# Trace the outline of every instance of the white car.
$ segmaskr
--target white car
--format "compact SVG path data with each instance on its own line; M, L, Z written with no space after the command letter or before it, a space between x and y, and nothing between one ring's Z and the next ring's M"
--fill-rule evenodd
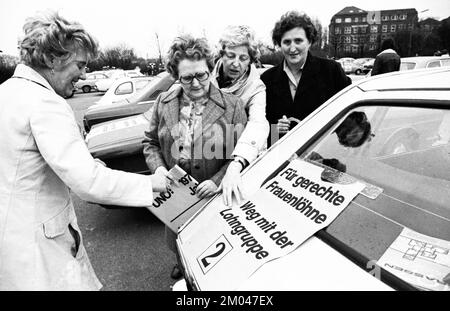
M410 260L408 268L381 263L380 259L405 229L411 229L432 239L450 240L450 67L437 69L394 72L358 81L335 95L274 144L241 174L247 198L258 191L263 184L275 176L295 158L326 170L329 174L321 176L329 182L344 183L349 180L359 180L365 184L364 190L360 192L329 226L317 232L298 248L280 258L269 261L243 282L235 285L237 290L390 290L394 289L405 290L422 289L437 285L450 290L450 284L445 285L444 276L450 272L450 249L414 240L398 253L404 252L403 260ZM193 266L201 264L204 247L190 257L198 248L197 241L210 245L217 239L216 227L226 227L225 219L200 223L203 214L210 215L222 199L220 194L211 200L179 230L177 241L189 288L209 291L208 285L199 286L198 281L207 275ZM211 264L207 274L215 273L217 288L224 284L228 269L244 266L245 261L225 264L223 259L242 248L238 242L228 253L210 255L207 262ZM441 257L440 274L421 272L422 267L432 261L438 265ZM194 233L202 230L209 231L200 239L191 239ZM175 289L187 289L183 280L176 284ZM269 206L282 214L285 206ZM227 237L231 228L221 233ZM430 245L430 252L424 248Z
M94 106L99 105L110 105L132 96L138 92L151 82L155 78L150 76L141 76L133 78L127 77L120 78L114 81L111 86L106 92Z

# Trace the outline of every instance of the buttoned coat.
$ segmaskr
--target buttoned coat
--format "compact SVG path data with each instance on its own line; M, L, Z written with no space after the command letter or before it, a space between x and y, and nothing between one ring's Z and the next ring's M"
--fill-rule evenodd
M83 239L78 226L71 195L71 190L84 200L98 203L133 206L150 206L153 200L151 180L146 176L111 170L96 162L90 154L81 135L72 110L68 103L56 93L45 79L30 67L19 64L12 78L0 85L0 264L0 290L96 290L102 287L94 272L83 244Z
M228 163L235 145L246 124L247 118L242 101L234 95L223 92L210 83L209 99L203 111L200 131L194 131L194 139L192 140L190 165L191 169L191 175L199 182L210 179L218 186L225 174ZM170 170L178 162L179 154L179 127L180 99L183 89L179 86L169 91L161 94L156 101L148 129L145 133L143 152L148 166L153 173L161 165Z
M344 88L352 83L350 78L346 76L341 66L333 60L320 58L308 53L307 57L295 95L294 100L292 98L287 74L283 71L283 63L269 69L261 75L261 80L266 84L266 94L267 98L266 105L266 115L270 124L277 124L279 119L284 115L302 120L327 100Z

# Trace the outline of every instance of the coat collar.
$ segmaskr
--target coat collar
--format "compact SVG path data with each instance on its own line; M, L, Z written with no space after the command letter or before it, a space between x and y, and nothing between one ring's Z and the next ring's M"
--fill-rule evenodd
M24 79L29 80L38 84L52 91L54 91L53 89L46 79L40 74L32 68L24 64L18 64L15 69L13 77L23 78Z
M203 133L225 113L226 108L222 94L219 89L212 84L210 84L209 99L203 111L202 122L202 129ZM161 95L161 101L164 105L163 110L163 116L169 129L172 129L178 126L180 105L179 101L181 96L182 86L178 86L171 91ZM178 131L171 131L171 133L175 133ZM172 138L177 139L177 136Z

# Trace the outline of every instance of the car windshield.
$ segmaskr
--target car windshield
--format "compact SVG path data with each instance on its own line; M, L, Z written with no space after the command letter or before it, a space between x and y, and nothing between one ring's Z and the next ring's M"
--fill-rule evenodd
M366 187L324 232L343 243L347 250L355 251L369 261L379 259L405 226L426 235L446 240L450 239L450 110L417 108L378 106L367 106L353 109L334 124L307 149L302 148L296 153L300 158L325 168L324 179L334 182L344 182L350 178L355 178L365 183Z

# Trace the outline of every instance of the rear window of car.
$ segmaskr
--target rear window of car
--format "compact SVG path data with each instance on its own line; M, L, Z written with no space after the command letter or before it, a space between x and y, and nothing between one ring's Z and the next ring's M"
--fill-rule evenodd
M416 66L416 64L412 62L401 62L400 68L401 72L403 70L411 70L415 68Z
M325 179L333 175L333 182L345 182L348 177L357 179L365 183L366 187L324 232L344 245L342 252L355 252L369 262L378 260L405 227L426 235L450 241L450 110L422 108L385 106L367 106L353 109L335 123L311 145L306 149L301 149L296 153L299 157L316 165L326 168Z
M432 68L441 67L441 63L438 59L438 61L433 61L427 64L427 68Z

